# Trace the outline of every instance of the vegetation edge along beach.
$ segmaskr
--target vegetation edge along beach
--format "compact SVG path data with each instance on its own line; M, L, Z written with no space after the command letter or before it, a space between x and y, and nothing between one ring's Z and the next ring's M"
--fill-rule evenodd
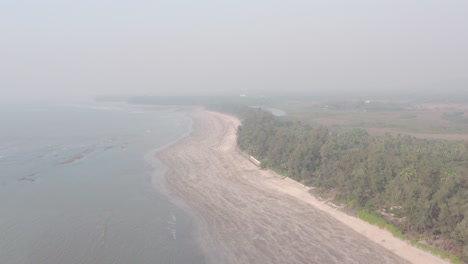
M463 178L463 169L468 162L468 146L459 141L417 139L409 136L371 136L365 130L357 128L337 132L323 126L313 127L297 121L290 120L286 117L276 117L269 112L259 109L248 109L242 113L242 123L237 132L239 149L260 160L262 168L267 168L305 184L315 186L319 192L356 210L361 219L388 230L397 237L409 241L416 246L444 258L448 258L454 263L460 263L468 259L468 223L464 216L468 213L462 204L466 204L466 182Z
M315 199L302 184L276 174L268 170L261 170L238 152L236 148L237 143L236 131L241 121L233 116L211 111L198 110L192 112L194 128L191 136L164 150L158 157L170 168L166 176L168 186L176 196L182 199L201 216L208 227L209 235L201 235L201 245L210 245L209 252L217 252L223 263L340 263L345 259L352 263L429 263L448 263L443 260L393 237L390 233L356 218L340 212ZM263 235L262 240L258 236L260 231Z

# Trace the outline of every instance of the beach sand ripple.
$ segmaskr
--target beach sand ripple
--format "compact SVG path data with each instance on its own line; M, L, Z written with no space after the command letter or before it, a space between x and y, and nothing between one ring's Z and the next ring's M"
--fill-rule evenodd
M199 109L191 113L194 122L192 134L171 147L159 152L158 157L170 168L166 176L166 183L170 193L180 198L200 216L206 228L200 228L198 236L202 246L212 263L354 263L358 264L393 263L445 263L445 262L404 242L392 237L389 233L350 216L345 215L317 200L309 194L307 188L296 182L280 177L269 171L261 170L242 156L236 149L236 130L240 122L235 117Z

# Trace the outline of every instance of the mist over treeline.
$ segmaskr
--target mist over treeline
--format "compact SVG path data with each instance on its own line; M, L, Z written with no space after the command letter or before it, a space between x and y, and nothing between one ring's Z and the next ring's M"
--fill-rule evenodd
M466 89L457 89L435 90L419 91L415 90L403 91L383 91L378 89L371 91L328 91L269 91L253 90L245 92L241 89L237 92L223 92L203 94L191 93L182 94L178 93L157 95L157 93L150 95L101 95L94 98L98 101L125 101L132 104L193 105L199 105L201 106L213 104L217 102L228 103L233 103L247 105L272 104L291 101L292 102L317 102L340 101L373 100L377 100L412 103L468 103L468 85Z

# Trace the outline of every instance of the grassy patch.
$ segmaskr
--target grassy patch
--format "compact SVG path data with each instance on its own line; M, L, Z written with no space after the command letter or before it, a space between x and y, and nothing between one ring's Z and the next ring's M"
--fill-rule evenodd
M448 254L447 254L436 249L426 244L420 243L421 242L416 242L416 243L412 245L414 245L419 248L429 252L442 258L445 259L449 258Z
M360 209L358 213L358 217L363 220L371 224L376 225L381 228L389 231L396 237L400 239L408 241L409 239L404 233L395 226L390 224L384 219L364 209ZM451 263L458 264L462 263L458 256L452 255L449 256L448 254L430 246L426 244L419 242L415 240L411 240L410 243L415 246L421 249L431 253L444 259L449 259Z
M286 177L290 177L288 173L285 171L281 169L271 166L267 165L266 168L272 171L281 176Z
M347 207L356 208L357 206L357 200L353 199L352 200L348 199L346 199L340 196L341 195L336 195L334 198L334 200L343 205Z
M463 263L458 256L454 255L450 255L449 258L450 262L454 264L461 264Z
M390 231L393 235L394 236L403 240L409 240L409 238L400 230L395 226L388 223L382 218L371 213L366 210L361 209L358 213L358 217L363 220L371 224L376 225L381 228Z

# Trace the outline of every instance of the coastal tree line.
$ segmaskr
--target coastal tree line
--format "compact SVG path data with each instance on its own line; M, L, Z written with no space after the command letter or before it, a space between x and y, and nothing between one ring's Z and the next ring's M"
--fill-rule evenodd
M276 117L269 112L258 109L250 109L243 113L243 121L237 132L239 148L261 160L261 165L306 184L316 186L321 190L336 193L336 199L356 208L364 208L382 217L397 227L408 236L415 239L421 238L434 242L434 247L460 255L464 260L468 260L468 144L458 141L418 139L410 136L370 135L363 129L356 128L344 130L332 129L322 126L312 126L283 117Z

